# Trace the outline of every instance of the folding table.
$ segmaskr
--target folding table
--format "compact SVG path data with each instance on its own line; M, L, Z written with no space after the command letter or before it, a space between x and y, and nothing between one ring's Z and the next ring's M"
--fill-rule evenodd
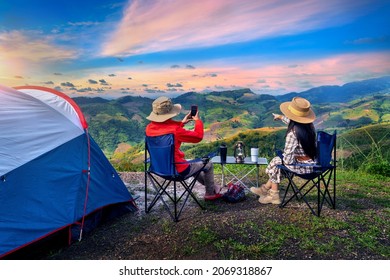
M248 185L259 187L259 177L260 165L268 165L268 162L266 158L259 157L257 162L252 162L250 157L246 157L243 163L237 163L235 157L231 156L227 156L226 162L221 162L220 156L216 156L211 159L214 164L220 164L222 172L222 186L224 186L231 182L238 182L242 184L245 188L251 188ZM240 165L241 167L238 173L233 165ZM253 180L250 175L255 175L256 181Z

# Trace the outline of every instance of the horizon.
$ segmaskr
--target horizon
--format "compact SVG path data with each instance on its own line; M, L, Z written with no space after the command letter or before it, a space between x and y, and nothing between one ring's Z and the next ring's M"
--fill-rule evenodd
M227 0L190 2L183 0L163 1L117 0L83 1L15 0L10 3L0 3L0 83L10 87L28 85L51 87L67 94L72 97L85 96L112 99L128 95L152 98L162 95L175 97L191 91L200 93L248 88L256 94L282 95L294 92L301 92L324 85L342 85L347 83L390 75L390 18L390 2L385 0L326 1L314 0L286 1Z
M337 87L341 87L350 83L362 82L368 80L386 78L390 78L390 76L382 76L380 77L362 80L351 81L351 82L339 85L321 85L317 87L310 88L300 92L288 92L277 95L274 95L266 93L260 93L252 92L254 91L250 88L241 88L221 90L206 91L200 92L192 91L182 92L174 96L169 96L174 99L175 98L181 97L183 95L191 93L198 94L210 94L214 92L218 92L219 93L228 91L243 90L247 89L251 91L253 94L258 95L268 95L276 97L280 97L285 95L296 94L299 96L299 94L304 93L311 90L322 87L331 87L335 86ZM151 96L137 95L129 95L109 96L87 95L77 95L75 96L71 96L71 98L78 98L82 97L91 98L100 98L108 100L114 100L119 98L123 98L127 96L134 97L139 97L148 98L152 100L156 98ZM158 95L161 96L163 95Z

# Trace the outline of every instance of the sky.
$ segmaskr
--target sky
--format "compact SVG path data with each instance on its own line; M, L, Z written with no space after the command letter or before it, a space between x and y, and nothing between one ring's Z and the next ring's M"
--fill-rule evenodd
M195 1L179 0L0 0L0 84L11 87L25 85L43 86L57 89L71 96L96 96L112 98L128 95L154 98L162 95L174 97L190 91L205 92L250 88L254 93L277 95L293 92L300 92L323 85L342 85L349 82L390 75L390 0L199 0Z

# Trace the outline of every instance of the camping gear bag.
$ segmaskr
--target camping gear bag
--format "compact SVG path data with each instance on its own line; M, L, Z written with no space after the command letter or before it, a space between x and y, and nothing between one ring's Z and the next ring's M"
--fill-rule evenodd
M244 186L237 182L235 183L230 182L227 186L228 188L227 192L223 194L222 199L225 201L233 203L239 202L245 199L246 198Z

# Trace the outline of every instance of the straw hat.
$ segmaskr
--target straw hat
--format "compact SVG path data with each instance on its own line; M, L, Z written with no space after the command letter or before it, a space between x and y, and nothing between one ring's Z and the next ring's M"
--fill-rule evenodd
M156 122L163 122L178 115L181 111L181 107L182 108L180 104L173 104L171 99L167 97L162 96L153 101L152 106L152 111L148 117L146 117L148 120Z
M316 118L315 114L311 108L311 105L309 101L303 98L299 97L294 97L291 102L285 102L280 105L280 109L283 114L291 120L301 123L312 123L315 119Z

